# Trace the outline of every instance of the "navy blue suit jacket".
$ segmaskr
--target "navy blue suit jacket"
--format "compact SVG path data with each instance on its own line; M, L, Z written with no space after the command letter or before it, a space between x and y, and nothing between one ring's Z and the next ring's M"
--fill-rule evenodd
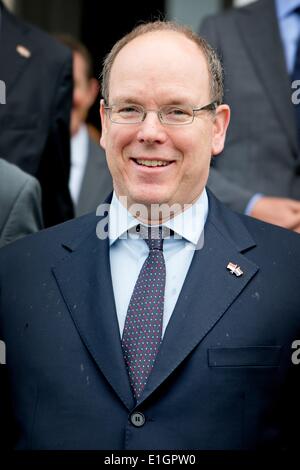
M14 447L24 449L276 449L297 445L297 430L300 408L298 399L300 366L292 364L292 342L300 337L300 235L231 212L209 195L209 217L206 223L204 248L195 253L179 298L168 326L153 370L139 402L135 405L123 359L110 272L108 240L100 241L96 235L97 216L88 215L28 237L0 250L0 338L6 342L6 366L0 366L7 393L1 402L1 413L8 418ZM145 424L139 428L131 424L130 416L135 410L145 414ZM244 273L239 278L225 268L229 262L237 263Z

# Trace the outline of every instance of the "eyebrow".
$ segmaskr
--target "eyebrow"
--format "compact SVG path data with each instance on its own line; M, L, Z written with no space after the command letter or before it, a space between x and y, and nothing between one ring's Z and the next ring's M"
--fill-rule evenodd
M114 102L119 102L134 103L138 101L136 98L126 96L124 97L115 97L117 98L112 101Z
M113 99L113 103L122 103L139 104L143 106L144 106L139 98L131 96L127 96L125 97L117 97L114 101ZM184 105L188 104L188 105L192 106L190 103L188 99L178 99L178 97L176 98L171 98L170 100L166 100L166 102L161 106L170 105Z

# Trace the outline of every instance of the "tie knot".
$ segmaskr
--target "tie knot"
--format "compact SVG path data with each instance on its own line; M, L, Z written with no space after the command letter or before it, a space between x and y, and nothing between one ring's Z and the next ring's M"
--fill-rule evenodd
M156 227L151 226L145 227L147 226L140 225L140 237L144 239L148 246L150 251L157 250L163 251L163 244L165 231L166 227L160 226L154 226Z

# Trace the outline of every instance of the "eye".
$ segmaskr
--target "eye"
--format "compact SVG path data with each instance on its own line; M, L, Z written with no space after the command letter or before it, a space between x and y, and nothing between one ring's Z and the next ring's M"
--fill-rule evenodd
M167 107L163 109L163 113L166 115L171 116L177 117L176 116L180 117L181 116L189 116L192 114L190 110L188 108L180 107Z
M165 119L166 120L170 122L184 122L188 120L192 117L193 113L192 109L190 109L187 107L167 106L162 109L161 112Z
M124 117L138 114L143 113L143 110L137 105L127 104L123 104L115 107L115 112L116 112Z
M169 110L169 112L167 113L177 115L187 114L189 113L185 110L180 108L176 108Z

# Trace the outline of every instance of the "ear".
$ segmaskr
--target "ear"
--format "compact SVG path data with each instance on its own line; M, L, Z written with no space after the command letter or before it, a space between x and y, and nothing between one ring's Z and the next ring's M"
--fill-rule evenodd
M102 131L100 140L100 144L103 148L104 150L106 147L106 143L107 125L107 115L104 108L104 101L102 98L100 101L100 110L99 108L101 124Z
M214 118L213 126L212 149L212 155L216 155L223 151L225 141L226 133L229 124L230 118L230 110L229 105L223 104L217 107Z

